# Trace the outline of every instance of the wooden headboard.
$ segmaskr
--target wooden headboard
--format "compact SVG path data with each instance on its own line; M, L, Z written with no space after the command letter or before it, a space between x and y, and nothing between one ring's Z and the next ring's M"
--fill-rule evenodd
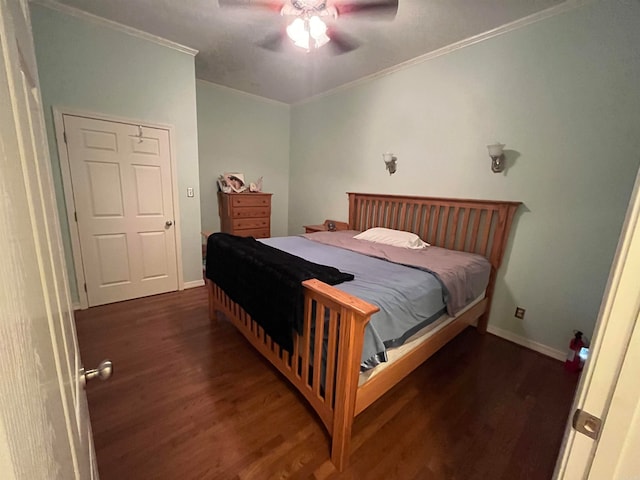
M383 227L412 232L418 235L425 241L433 245L451 249L481 254L489 259L495 272L500 267L514 215L521 202L443 198L360 193L349 192L349 227L355 230L364 230L374 227Z

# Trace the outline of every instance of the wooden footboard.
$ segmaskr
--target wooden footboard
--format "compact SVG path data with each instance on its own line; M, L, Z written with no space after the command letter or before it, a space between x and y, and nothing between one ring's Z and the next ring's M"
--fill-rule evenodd
M332 438L331 459L337 469L342 470L347 463L349 452L352 426L354 417L365 326L373 313L377 312L379 308L312 278L304 283L305 291L305 310L302 336L294 334L294 348L291 354L280 347L263 330L239 305L234 302L211 280L207 280L210 316L213 320L218 312L222 312L260 353L272 363L304 396L319 416Z

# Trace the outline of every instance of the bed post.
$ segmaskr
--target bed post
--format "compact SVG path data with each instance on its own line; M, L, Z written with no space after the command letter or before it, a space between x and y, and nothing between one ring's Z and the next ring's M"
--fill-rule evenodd
M355 412L365 328L373 314L379 311L379 307L337 289L315 279L303 281L303 286L308 290L305 295L308 302L316 301L318 305L317 313L326 308L330 311L333 324L329 329L328 352L335 352L335 369L331 366L333 362L327 360L327 375L331 378L335 378L335 390L331 391L332 381L325 385L328 390L323 409L319 412L322 418L326 418L325 424L331 436L331 459L337 469L341 472L348 463L350 451L351 433ZM310 398L308 394L312 391L304 378L302 388L296 383L299 389L310 401L313 406L316 400L316 394ZM297 355L308 355L306 348L297 350ZM320 363L320 354L318 353L315 362ZM323 416L324 408L326 408L326 417ZM297 372L297 367L293 367L293 372ZM324 314L319 315L324 319Z
M349 217L348 219L349 229L356 229L358 228L356 220L357 215L356 208L356 194L348 191L349 205Z
M340 328L335 404L334 412L332 438L331 459L338 471L343 471L347 465L350 454L351 437L355 408L364 336L364 329L369 320L372 313L376 311L378 307L363 315L343 307L341 313L344 324Z
M508 238L514 216L521 202L510 202L500 208L496 235L494 237L494 242L489 260L492 266L489 281L486 292L487 305L485 311L479 318L477 324L477 330L481 333L486 333L489 320L489 316L497 278L497 272L501 265L508 241Z
M210 321L216 321L217 319L215 304L214 287L212 281L207 278L206 283L208 295L208 313Z
M497 274L496 268L492 266L488 285L486 291L485 297L487 301L484 313L478 318L477 325L476 327L478 332L482 334L486 333L488 325L490 309L491 309L492 301Z

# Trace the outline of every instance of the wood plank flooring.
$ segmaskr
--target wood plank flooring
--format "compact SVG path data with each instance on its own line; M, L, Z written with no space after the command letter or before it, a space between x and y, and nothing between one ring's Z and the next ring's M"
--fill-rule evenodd
M76 313L78 336L85 367L92 368L105 357L113 360L116 372L108 382L93 381L86 386L101 480L152 479L406 479L550 479L552 474L578 376L565 372L561 363L490 335L480 335L470 327L355 420L350 468L339 475L329 461L329 440L320 422L298 394L226 321L208 321L206 291L204 287L98 307Z

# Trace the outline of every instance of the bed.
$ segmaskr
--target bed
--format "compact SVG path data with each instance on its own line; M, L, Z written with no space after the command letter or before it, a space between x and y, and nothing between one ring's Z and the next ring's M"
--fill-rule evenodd
M482 255L490 264L489 280L483 294L454 317L440 323L421 339L414 342L392 361L386 362L373 375L361 376L361 366L365 329L379 307L335 287L314 279L303 281L304 307L302 334L294 333L291 351L284 349L269 336L238 303L233 302L221 287L208 278L209 314L214 321L220 313L229 319L251 344L297 388L317 414L331 437L331 460L340 472L348 465L353 419L468 326L476 323L480 332L486 331L497 272L501 265L514 216L520 202L454 199L358 193L349 193L349 229L363 231L373 227L382 227L412 232L433 246Z

